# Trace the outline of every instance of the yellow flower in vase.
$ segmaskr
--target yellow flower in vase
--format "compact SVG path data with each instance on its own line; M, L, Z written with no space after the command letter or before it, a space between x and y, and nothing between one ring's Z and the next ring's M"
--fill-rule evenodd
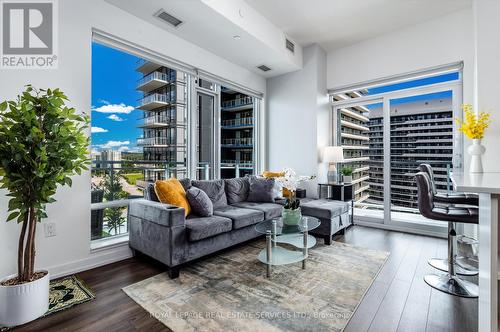
M469 171L472 173L482 173L483 171L481 156L485 153L485 147L481 145L481 140L484 136L485 131L488 127L490 122L490 114L483 112L476 114L473 112L472 105L468 104L464 104L462 108L464 112L464 120L456 119L457 123L459 126L458 130L472 140L472 145L467 148L467 150L471 156Z
M490 122L490 113L480 112L477 116L472 109L472 105L468 104L463 104L462 108L464 112L464 120L457 118L456 119L459 126L458 130L466 136L471 139L481 139L484 137L484 133Z

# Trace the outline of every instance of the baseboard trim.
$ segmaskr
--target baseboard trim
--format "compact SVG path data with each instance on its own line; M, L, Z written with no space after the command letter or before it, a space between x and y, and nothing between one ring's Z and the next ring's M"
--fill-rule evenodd
M108 248L110 249L102 249L97 252L91 252L89 257L75 261L50 267L48 269L50 273L51 279L57 278L95 268L116 262L132 257L132 252L129 247L128 242Z
M393 225L389 225L381 223L367 222L363 221L355 220L354 225L376 228L395 231L406 233L421 235L434 237L441 238L446 238L446 234L430 231L397 226Z

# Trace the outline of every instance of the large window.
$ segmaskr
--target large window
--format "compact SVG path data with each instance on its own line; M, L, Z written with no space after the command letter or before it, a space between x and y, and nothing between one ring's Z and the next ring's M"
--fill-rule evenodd
M98 241L128 234L127 209L129 199L142 198L149 183L171 177L206 179L242 176L256 172L258 147L254 138L254 130L257 125L256 115L260 99L214 82L196 77L194 71L176 69L118 49L94 42L92 48L92 190L91 239Z
M422 229L433 232L441 232L444 224L426 219L418 213L417 192L414 176L420 163L429 163L435 171L438 191L449 191L448 170L454 167L459 169L462 165L462 142L454 127L454 117L461 117L462 90L460 69L456 68L450 72L429 74L425 77L414 78L408 77L395 83L387 82L354 89L346 89L332 93L334 137L333 143L344 147L344 164L354 167L353 185L354 183L356 214L360 221L383 223L405 228Z

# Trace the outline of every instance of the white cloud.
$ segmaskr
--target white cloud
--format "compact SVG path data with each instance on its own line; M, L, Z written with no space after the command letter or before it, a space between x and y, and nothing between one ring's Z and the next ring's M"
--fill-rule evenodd
M130 144L130 141L109 141L106 143L101 145L97 145L102 149L111 149L113 148L122 147Z
M96 127L92 126L91 129L91 133L104 133L108 132L108 130L100 127Z
M118 151L126 151L130 150L128 146L122 146L118 148Z
M115 114L111 114L111 115L107 117L107 118L111 120L121 122L119 121L124 121L124 119Z
M126 105L123 103L120 104L106 104L102 106L93 108L92 110L96 112L103 113L112 113L125 114L129 114L134 110L134 106Z

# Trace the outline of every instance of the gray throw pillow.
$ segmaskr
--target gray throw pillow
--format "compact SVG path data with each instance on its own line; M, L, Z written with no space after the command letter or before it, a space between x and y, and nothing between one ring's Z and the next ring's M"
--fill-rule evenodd
M208 217L213 215L213 206L212 202L208 196L204 191L200 189L195 187L190 187L186 192L186 196L188 200L191 207L192 212L197 215L203 217Z
M273 190L275 183L275 178L260 178L253 176L250 179L250 187L248 196L247 201L252 202L274 202L274 190Z
M233 204L245 201L247 200L249 194L250 182L249 177L243 177L237 178L225 179L225 191L227 199L228 204Z
M191 180L189 178L185 178L183 179L179 179L179 181L183 187L186 192L190 187L191 189Z
M224 180L220 179L221 180L192 180L191 182L192 186L196 187L204 191L209 197L213 204L213 208L215 209L227 206L227 197L226 199Z

